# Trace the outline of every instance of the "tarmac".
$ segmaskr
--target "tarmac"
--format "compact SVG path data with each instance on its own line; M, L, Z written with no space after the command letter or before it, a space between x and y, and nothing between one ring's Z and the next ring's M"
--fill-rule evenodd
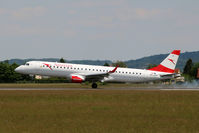
M199 91L199 87L193 88L138 88L134 87L132 88L99 88L95 89L89 88L0 88L0 90L28 90L26 91L33 90L144 90L142 91L147 90L145 91L154 90L169 91Z

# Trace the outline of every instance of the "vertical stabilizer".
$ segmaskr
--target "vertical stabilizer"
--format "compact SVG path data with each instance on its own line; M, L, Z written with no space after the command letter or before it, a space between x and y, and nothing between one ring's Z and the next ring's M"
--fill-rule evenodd
M166 58L167 59L165 59L156 67L149 69L147 70L156 71L170 73L174 73L177 62L180 54L180 50L175 50L169 54Z

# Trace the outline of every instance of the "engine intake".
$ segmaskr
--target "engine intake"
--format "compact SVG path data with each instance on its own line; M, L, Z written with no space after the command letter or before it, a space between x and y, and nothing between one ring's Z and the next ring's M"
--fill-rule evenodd
M81 76L73 75L71 77L71 82L74 83L82 83L84 80L85 79Z

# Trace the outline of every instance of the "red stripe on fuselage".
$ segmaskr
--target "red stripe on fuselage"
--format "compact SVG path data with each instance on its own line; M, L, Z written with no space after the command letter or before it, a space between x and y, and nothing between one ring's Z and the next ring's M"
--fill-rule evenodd
M51 66L48 64L42 63L45 65L52 70Z
M156 67L149 69L148 70L161 72L174 73L174 70L172 69L170 69L160 64L161 65L159 65Z

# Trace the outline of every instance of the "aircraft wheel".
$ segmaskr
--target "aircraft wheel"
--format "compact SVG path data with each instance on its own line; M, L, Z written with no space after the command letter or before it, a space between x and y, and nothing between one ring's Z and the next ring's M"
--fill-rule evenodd
M97 83L93 83L92 86L92 88L97 88Z

